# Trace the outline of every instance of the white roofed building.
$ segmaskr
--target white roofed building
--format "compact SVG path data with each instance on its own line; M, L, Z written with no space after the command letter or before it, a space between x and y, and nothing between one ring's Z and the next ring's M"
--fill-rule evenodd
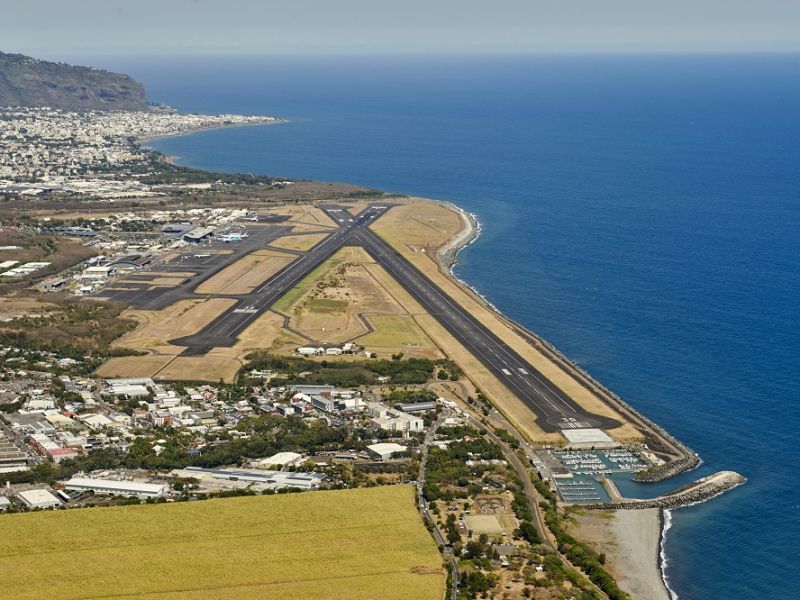
M563 429L562 433L568 442L565 447L574 449L607 448L613 448L621 445L601 430L594 428L586 428L584 429Z
M399 453L407 452L407 447L401 445L396 443L381 442L367 446L368 451L380 460L387 460Z
M257 461L257 464L262 467L278 466L282 467L287 466L291 466L299 464L303 461L303 455L293 452L280 452L270 457L266 458Z
M54 508L62 505L59 499L47 490L41 489L21 491L17 495L20 500L29 508L34 509Z
M120 481L114 480L76 477L69 480L65 483L65 489L69 491L90 492L97 494L124 496L136 496L142 498L153 498L165 496L168 488L166 484L149 483L137 480L127 481Z

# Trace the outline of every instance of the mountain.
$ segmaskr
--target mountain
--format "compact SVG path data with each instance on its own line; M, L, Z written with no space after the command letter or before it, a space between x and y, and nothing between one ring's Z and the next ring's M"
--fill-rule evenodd
M50 107L76 111L91 110L148 110L148 102L143 85L126 75L93 68L40 60L19 54L0 53L0 106Z

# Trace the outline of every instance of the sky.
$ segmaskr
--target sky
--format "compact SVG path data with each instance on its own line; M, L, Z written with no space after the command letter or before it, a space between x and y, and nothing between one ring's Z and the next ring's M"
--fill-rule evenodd
M282 0L0 0L0 50L51 58L85 55L219 54L420 54L713 52L800 51L800 0Z

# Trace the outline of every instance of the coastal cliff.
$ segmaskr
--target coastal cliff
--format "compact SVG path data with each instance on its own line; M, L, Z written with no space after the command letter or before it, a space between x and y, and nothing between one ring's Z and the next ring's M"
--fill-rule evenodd
M140 111L148 110L149 106L143 85L129 76L98 69L40 60L20 54L0 53L0 106L48 107L71 111L102 110L117 110Z

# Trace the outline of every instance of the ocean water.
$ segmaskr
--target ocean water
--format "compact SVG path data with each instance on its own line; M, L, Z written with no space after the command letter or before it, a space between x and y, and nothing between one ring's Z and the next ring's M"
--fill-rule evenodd
M800 57L789 55L734 56L345 58L102 59L94 63L129 72L144 82L153 98L187 111L274 114L290 119L287 124L206 132L158 141L154 146L185 164L210 169L359 183L380 189L449 200L476 214L484 227L480 239L462 253L456 272L506 314L545 337L605 384L698 452L705 461L701 469L656 487L659 492L719 469L735 469L748 477L748 484L712 501L673 512L665 547L669 585L681 599L727 599L800 598L797 543L800 538L799 468L800 328ZM625 492L650 496L654 491L628 482Z

